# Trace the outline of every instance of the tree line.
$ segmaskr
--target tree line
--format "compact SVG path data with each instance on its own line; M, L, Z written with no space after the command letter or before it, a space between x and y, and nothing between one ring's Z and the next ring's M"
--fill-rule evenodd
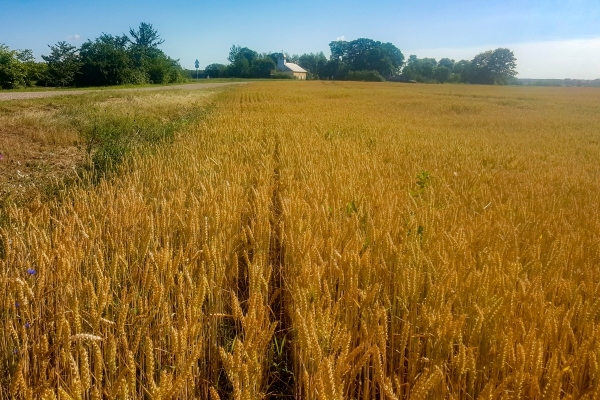
M523 78L519 78L516 83L517 85L532 86L546 86L563 87L561 86L570 87L600 87L600 79L589 80L583 79L539 79Z
M243 78L270 78L272 73L276 69L278 53L259 53L249 48L233 45L230 49L228 57L229 64L227 65L216 63L208 65L203 71L212 78L226 78L230 77Z
M129 35L113 35L104 33L94 40L88 40L78 48L64 41L49 46L50 54L41 56L44 62L36 62L31 50L12 50L0 43L0 86L5 89L33 86L54 86L58 87L79 86L100 86L149 83L162 84L183 81L186 77L178 61L166 55L158 46L164 42L151 24L141 22L137 30L130 28Z
M411 55L406 62L403 53L391 43L384 43L365 38L361 38L351 41L333 41L329 44L331 55L328 59L322 52L297 55L286 54L287 61L298 64L307 71L307 79L379 81L389 80L440 83L508 84L513 82L516 75L516 59L512 51L503 47L478 54L471 60L461 60L457 62L446 57L438 61L432 58L419 58L415 55ZM248 48L235 45L231 47L228 59L229 64L211 64L203 71L211 77L266 78L273 77L279 78L292 77L283 73L274 72L280 53L260 53Z
M516 60L512 51L506 48L499 48L495 50L489 50L476 55L472 60L461 60L457 62L448 58L443 58L437 62L435 58L424 58L420 59L414 55L410 56L400 75L404 80L413 80L417 82L457 83L490 84L498 84L505 85L513 82L516 75Z
M328 59L323 52L298 55L285 54L287 61L297 64L307 71L307 79L364 80L384 81L384 76L390 76L398 72L404 61L404 57L401 51L391 43L384 43L364 38L349 42L343 41L330 42L331 55ZM268 78L291 78L291 75L275 71L280 53L260 53L248 48L235 45L231 47L228 59L229 64L211 64L206 67L205 72L211 77Z
M178 61L168 56L158 47L164 42L151 24L141 22L137 30L131 28L128 35L112 35L104 33L94 40L88 40L78 48L64 41L50 46L50 54L41 56L44 62L36 62L31 50L12 50L0 43L0 86L7 89L37 85L62 87L73 86L100 86L148 83L162 84L182 81L194 76L182 69ZM351 41L337 40L329 43L331 54L328 58L323 52L298 55L285 54L288 61L299 65L307 71L307 79L377 81L387 80L447 83L506 84L513 83L516 72L516 59L509 49L501 48L480 53L470 60L455 61L445 57L438 61L432 58L420 58L412 54L406 61L404 55L395 45L364 38ZM203 73L212 78L294 78L291 74L276 70L279 53L260 53L246 47L235 45L230 48L227 65L214 63L207 66Z

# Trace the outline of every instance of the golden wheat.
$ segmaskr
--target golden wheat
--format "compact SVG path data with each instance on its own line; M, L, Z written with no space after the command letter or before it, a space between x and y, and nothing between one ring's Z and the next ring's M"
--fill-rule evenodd
M0 331L1 398L209 398L260 399L286 395L304 399L461 399L598 398L600 391L600 219L596 200L600 194L600 91L574 88L527 88L315 82L256 83L197 101L200 108L214 100L214 110L195 126L179 134L174 142L134 156L115 175L93 187L73 188L66 199L28 208L10 207L8 223L0 229L0 305L4 323ZM130 103L159 113L162 99L149 104L134 98L118 98L102 106L126 108Z

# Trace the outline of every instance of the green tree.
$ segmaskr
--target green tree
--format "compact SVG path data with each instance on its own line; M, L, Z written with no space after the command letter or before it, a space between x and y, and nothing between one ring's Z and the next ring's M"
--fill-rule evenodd
M212 78L226 77L226 71L227 67L223 64L214 63L207 66L204 71L206 73Z
M103 34L93 42L89 40L80 47L81 73L77 79L77 83L82 86L95 86L116 85L130 83L135 83L133 68L133 63L128 51L128 46L129 40L126 35L120 36L114 36L107 34Z
M347 64L340 59L330 59L322 71L322 76L319 77L322 79L340 80L344 80L348 77L349 68Z
M308 79L319 79L322 74L324 77L324 70L327 64L327 59L323 52L317 53L304 54L299 57L298 64L308 72Z
M420 60L420 75L427 80L429 80L433 79L433 75L434 69L437 65L437 61L435 59L431 58L424 58Z
M461 60L457 62L456 62L453 69L453 72L459 74L466 70L470 68L470 60Z
M26 82L28 86L47 86L48 74L48 67L47 63L43 62L26 62L27 75Z
M347 58L349 43L341 40L336 40L338 41L333 41L329 43L331 55L330 60L339 60L343 61L346 57Z
M508 84L511 79L516 76L516 59L512 51L506 48L497 48L499 49L486 51L475 56L471 62L469 80L472 83L487 84L499 84L503 85Z
M158 84L178 82L184 79L184 74L178 60L175 60L165 55L163 51L157 47L165 42L151 24L142 22L137 31L131 28L129 32L132 39L130 39L131 44L128 49L129 54L135 69L133 79L137 82L147 81L148 82Z
M494 79L495 83L505 85L509 83L517 74L516 69L516 59L513 52L507 48L499 48L493 51L489 67Z
M4 89L11 89L20 87L25 85L26 71L24 65L19 59L19 52L15 50L11 50L8 46L0 43L0 87Z
M147 71L149 67L149 60L152 58L159 58L162 56L162 52L157 47L164 42L158 34L151 24L141 22L137 31L131 28L129 31L131 38L127 40L132 44L128 47L128 52L136 68L145 76L145 80L149 79L147 75Z
M280 53L271 53L267 55L269 56L268 57L272 59L277 66L278 60L278 58Z
M230 52L228 58L228 59L232 64L242 59L246 59L250 65L258 56L258 53L246 47L242 47L234 45L230 48Z
M157 31L153 28L152 24L141 22L137 31L130 27L129 33L133 39L133 44L138 47L146 49L157 49L159 45L163 44L164 40L160 38L160 36Z
M226 69L225 74L227 77L250 78L250 64L246 58L240 58L233 63L229 64Z
M436 81L440 83L447 83L452 73L450 69L448 67L444 66L439 66L434 68L433 73L433 77Z
M360 81L381 82L386 80L376 71L350 71L348 74L346 79L352 81Z
M298 64L300 56L296 54L293 54L285 53L285 57L287 62Z
M447 58L442 58L438 63L438 67L444 67L448 68L452 73L455 64L455 60Z
M166 56L161 50L156 50L153 57L148 58L145 65L147 75L150 83L157 84L176 83L184 80L184 72L178 61Z
M235 62L238 57L238 53L240 52L241 48L241 46L237 45L232 45L228 56L228 61L231 63Z
M410 55L402 71L402 76L406 78L406 79L415 80L419 76L418 59L416 55Z
M271 71L275 69L276 65L270 57L266 56L262 56L253 60L251 67L251 73L252 77L259 78L269 78L271 74Z
M64 41L60 41L54 46L49 46L51 50L50 55L42 55L42 57L48 64L48 79L50 84L61 87L68 86L73 84L81 66L80 58L76 47Z
M360 38L350 42L342 41L334 41L329 44L331 52L331 60L339 60L348 65L348 69L352 71L366 71L370 70L375 71L384 76L389 76L399 73L400 68L404 62L404 55L397 47L390 43L383 43L365 38Z
M38 82L43 80L45 75L47 71L47 67L45 63L41 62L36 62L31 49L27 49L23 50L17 50L16 56L18 61L21 63L25 73L23 80L23 86L33 86Z
M256 73L263 77L267 76L266 70L268 62L266 59L269 58L269 61L272 61L269 56L264 55L259 57L257 52L246 47L242 47L238 45L233 45L230 49L228 59L231 63L227 66L226 75L230 77L249 78L254 77ZM261 60L258 65L254 66L254 62L260 58ZM270 68L268 73L270 76Z
M420 82L426 82L430 81L434 79L434 71L437 67L438 64L436 60L432 58L424 58L420 59L415 55L411 55L408 60L408 61L403 69L402 74L405 78L416 80Z
M405 57L401 51L396 46L391 43L387 42L388 43L382 43L381 47L385 52L386 57L388 58L390 63L392 67L391 73L395 75L395 74L399 74L402 67L404 65Z
M470 83L484 84L488 84L490 85L494 84L494 79L490 69L490 62L492 57L493 51L489 50L478 54L472 59L468 79Z
M471 61L469 60L461 60L457 62L456 62L453 69L454 75L458 78L455 80L462 82L467 82L469 81L469 77L471 70Z

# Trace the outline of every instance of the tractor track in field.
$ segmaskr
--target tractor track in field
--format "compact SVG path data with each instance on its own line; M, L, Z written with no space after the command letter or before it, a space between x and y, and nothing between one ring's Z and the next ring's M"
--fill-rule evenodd
M248 82L227 82L225 83L196 83L176 85L137 88L95 89L71 90L57 90L43 91L21 92L0 92L0 101L18 100L22 100L53 97L58 96L86 94L94 92L111 91L127 92L148 91L181 90L193 90L212 89L225 86L236 85L243 85Z
M294 376L292 371L293 357L290 339L287 335L292 331L291 322L287 309L287 303L290 299L286 288L284 267L285 263L285 252L283 225L283 214L281 172L282 164L280 147L282 139L277 135L273 154L274 164L272 179L273 186L270 209L271 239L269 246L269 263L273 269L270 285L269 296L270 306L274 317L278 323L273 339L277 347L270 369L271 382L269 382L269 390L274 398L290 397L294 396L295 387Z

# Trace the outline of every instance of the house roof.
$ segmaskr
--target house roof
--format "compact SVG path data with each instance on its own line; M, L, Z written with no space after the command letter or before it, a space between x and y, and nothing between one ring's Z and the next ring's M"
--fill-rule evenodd
M284 64L286 68L293 72L308 72L296 64L294 63L287 63L287 62Z

